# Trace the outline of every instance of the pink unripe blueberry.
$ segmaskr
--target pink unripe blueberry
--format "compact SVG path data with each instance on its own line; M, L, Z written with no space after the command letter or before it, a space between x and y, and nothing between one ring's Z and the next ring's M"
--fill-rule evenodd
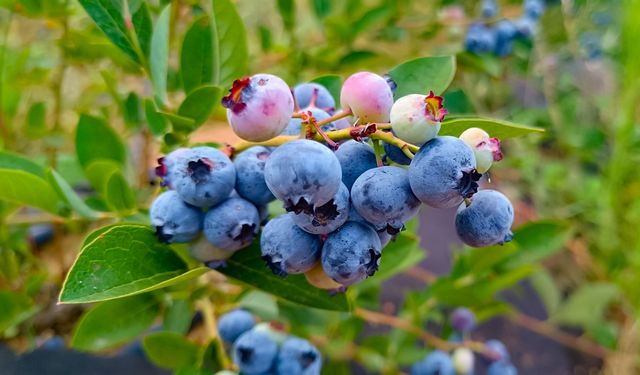
M350 109L355 117L360 118L360 123L379 122L388 122L391 108L393 104L393 95L390 86L384 78L376 74L369 72L360 72L354 74L347 78L342 87L341 94L341 104L344 109Z
M490 138L487 132L479 128L469 128L462 133L459 138L469 146L474 152L476 159L476 168L477 172L483 174L489 170L493 162L502 160L503 156L500 147L500 140L497 138Z
M395 135L404 141L418 145L421 145L434 138L438 133L440 129L442 121L447 112L442 105L442 97L436 96L431 91L428 96L416 94L412 94L402 97L395 102L391 108L390 119L393 130Z
M239 137L249 141L259 142L270 139L280 134L286 127L293 113L294 107L294 99L289 87L283 80L276 76L268 74L257 74L250 77L246 77L235 81L227 96L222 99L222 104L227 110L227 118L234 131Z

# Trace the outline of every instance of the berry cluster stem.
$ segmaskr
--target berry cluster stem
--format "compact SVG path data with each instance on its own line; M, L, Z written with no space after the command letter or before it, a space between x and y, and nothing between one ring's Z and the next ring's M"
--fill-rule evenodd
M228 369L230 368L230 361L227 356L218 331L214 308L212 302L207 298L203 298L196 303L203 316L206 331L210 338L210 339L214 341L218 355L222 363L221 364L223 368Z

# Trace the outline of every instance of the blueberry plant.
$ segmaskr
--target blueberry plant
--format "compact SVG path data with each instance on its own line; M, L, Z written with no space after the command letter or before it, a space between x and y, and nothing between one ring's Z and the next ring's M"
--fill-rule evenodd
M102 64L100 94L77 95L71 173L60 155L65 132L61 107L65 94L61 82L67 67L56 73L53 129L46 128L46 103L35 101L24 115L29 136L43 143L46 161L32 161L8 126L18 114L16 92L6 93L14 107L1 119L5 151L0 152L0 197L2 201L3 247L19 245L27 224L47 225L58 242L65 234L82 238L68 247L59 242L61 286L55 288L58 305L83 314L73 327L69 342L73 349L91 352L113 351L140 338L146 356L155 364L179 374L286 374L349 373L354 365L381 373L469 374L479 367L493 375L517 373L516 365L502 341L475 341L471 335L476 321L514 310L495 295L539 271L546 247L541 243L566 241L567 228L543 221L512 228L517 209L500 187L500 169L492 166L503 159L503 149L520 145L515 137L538 138L543 129L470 114L468 100L459 90L467 76L456 69L489 68L484 56L446 51L430 56L409 55L365 65L370 51L353 48L371 24L384 23L377 38L393 41L402 31L393 25L402 15L401 6L390 0L370 9L360 10L358 1L347 1L342 8L330 1L310 1L315 18L326 26L328 45L317 50L302 45L295 31L298 1L275 0L289 48L278 65L253 61L251 38L255 27L263 55L275 54L270 28L242 16L232 0L190 1L80 0L78 5L59 0L49 2L23 1L7 6L9 17L46 17L62 29L61 58L64 64ZM25 250L2 252L2 279L0 331L13 338L39 313L38 291L47 279ZM449 225L467 247L456 253L451 273L438 277L415 269L426 256L417 234L418 211L423 207L458 209ZM470 28L465 42L469 52L492 52L503 57L522 28L498 21L494 30ZM405 272L428 285L418 291L408 291L398 311L388 312L381 305L382 283ZM29 79L8 63L24 58L16 51L6 54L6 37L0 69L9 80ZM524 1L523 22L540 19L544 8L541 1ZM225 138L198 135L212 122L224 122ZM366 326L387 326L390 331L361 339ZM482 17L496 18L496 2L484 1ZM85 38L87 33L99 40L99 48ZM22 211L35 209L37 220ZM476 38L485 32L491 41Z

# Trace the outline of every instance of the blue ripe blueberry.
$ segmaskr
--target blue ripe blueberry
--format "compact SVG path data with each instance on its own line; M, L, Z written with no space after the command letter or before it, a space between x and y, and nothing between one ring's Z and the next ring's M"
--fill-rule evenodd
M289 122L287 126L284 130L281 135L295 135L297 136L301 134L301 128L303 120L302 118L292 118ZM325 111L321 109L317 108L309 108L305 111L307 116L311 112L310 116L314 117L317 122L322 121L330 117L330 115ZM325 132L335 130L335 124L332 122L321 126L321 130Z
M232 355L234 361L238 366L242 374L257 375L265 373L271 369L274 364L278 354L278 346L276 342L268 333L261 330L252 329L240 335L235 342L233 346Z
M475 326L476 320L475 315L472 311L466 308L456 308L452 313L450 319L451 326L458 332L469 333Z
M503 57L508 55L511 53L514 39L518 36L518 30L515 24L510 20L505 19L497 22L494 28L495 35L496 39L496 43L494 53L498 56Z
M517 36L522 39L526 40L531 39L537 30L538 26L537 20L526 17L522 17L516 20L515 24L518 30Z
M411 368L410 375L456 375L453 362L449 354L439 350L434 350L422 360L414 364Z
M202 229L202 210L185 203L175 191L166 191L158 196L152 204L149 212L151 224L155 229L157 235L160 241L168 243L183 243L192 241L197 237Z
M323 109L324 111L331 112L335 109L335 100L328 90L323 86L317 83L302 83L294 87L293 93L297 107L303 110L307 108L312 107Z
M160 160L160 166L156 169L157 173L166 179L164 184L177 191L181 198L186 202L198 207L209 207L217 204L227 198L234 188L236 180L236 171L232 162L225 154L218 150L210 147L197 147L189 149L179 149L179 156L175 157L170 154L165 158Z
M525 0L523 5L525 18L526 17L536 20L540 18L544 12L545 6L543 0Z
M222 100L222 104L227 110L227 119L235 133L241 138L253 142L265 141L279 135L287 125L293 113L294 107L294 99L289 87L283 80L276 76L269 74L256 74L256 75L236 80L226 96Z
M479 54L484 53L493 52L495 48L496 40L495 34L493 30L482 24L478 23L474 23L468 29L465 41L465 47L468 52Z
M339 161L342 169L342 181L350 191L353 184L358 177L367 170L377 167L376 157L373 149L369 144L352 140L346 142L341 144L335 154Z
M383 142L384 152L385 150L384 160L387 161L387 159L398 164L403 165L408 165L411 163L411 159L405 155L403 151L398 147L394 145L387 143Z
M482 17L487 18L492 18L496 16L498 12L498 7L495 0L483 0L481 6L481 11Z
M288 142L275 150L267 160L265 167L265 180L268 187L276 197L284 202L284 207L287 211L312 213L316 206L322 206L333 198L340 188L342 174L340 164L334 153L321 143L302 139Z
M481 190L472 197L469 205L462 203L458 209L456 216L455 223L457 233L461 240L466 244L473 247L484 247L509 242L512 238L511 226L514 218L513 206L506 196L499 192L494 190Z
M335 197L327 203L314 209L313 213L309 214L303 212L293 216L293 220L300 228L309 233L318 235L331 233L345 223L349 216L350 201L349 196L349 191L345 185L341 183L341 187Z
M322 365L322 358L318 349L306 340L295 337L288 337L281 346L277 361L277 375L319 375Z
M423 203L436 208L445 208L457 206L466 198L472 196L477 190L478 186L477 182L481 176L476 171L476 160L473 150L459 138L448 136L438 136L422 146L412 161L409 168L409 179L412 191Z
M375 230L371 223L370 223L363 218L362 217L353 206L351 203L351 208L350 206L348 221L352 221L359 222L368 226ZM394 237L393 235L389 234L386 229L386 228L376 232L381 242L381 247L384 248Z
M213 246L222 250L232 252L241 249L250 245L256 237L260 227L261 222L257 208L250 202L244 199L236 197L231 197L216 206L209 209L205 215L204 222L204 234L207 239Z
M518 374L517 370L511 363L502 361L492 363L487 370L487 375L516 375Z
M218 321L218 330L221 338L228 344L232 344L244 333L252 329L256 324L254 316L246 310L240 309L236 309L221 315Z
M239 195L257 205L264 205L275 199L275 198L267 186L264 177L264 171L266 160L271 155L271 150L262 146L254 146L238 154L234 161L236 172L236 190Z
M340 228L328 236L323 245L321 260L323 269L328 276L338 283L347 286L355 284L374 274L378 270L382 249L379 238L374 230L370 226L357 222L349 221Z
M322 245L320 240L317 236L309 234L298 227L293 220L292 213L281 215L269 221L263 229L260 241L262 257L274 274L284 277L290 274L296 274L303 273L310 270L316 263L319 258Z
M391 166L384 166L366 171L356 180L351 191L351 198L354 207L363 218L374 226L376 230L385 230L392 235L399 233L403 228L405 222L417 214L420 202L413 193L409 183L408 172L402 168Z
M491 352L486 354L492 363L496 361L501 362L510 362L510 356L508 351L505 345L499 340L494 339L488 340L485 344L486 348Z

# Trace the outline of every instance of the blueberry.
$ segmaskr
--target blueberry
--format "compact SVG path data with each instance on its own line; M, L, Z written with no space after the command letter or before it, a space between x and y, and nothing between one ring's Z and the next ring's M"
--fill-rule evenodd
M513 222L514 216L513 207L508 198L498 191L492 190L481 190L471 198L471 202L467 207L466 203L462 203L458 209L456 216L455 223L457 234L464 243L470 246L477 247L484 247L509 242L512 238L511 226Z
M231 197L218 205L209 209L205 215L204 224L204 233L207 239L213 246L222 250L232 252L248 246L253 242L259 230L261 222L257 208L250 202L244 199L235 197Z
M265 180L268 187L276 197L284 202L284 206L287 211L311 213L316 206L321 206L331 200L340 188L342 174L340 164L333 152L319 142L308 140L293 140L277 148L267 160L265 167Z
M296 274L303 273L311 269L319 259L321 247L321 243L319 238L304 231L297 226L294 221L291 213L282 215L271 220L264 227L260 241L262 257L274 273L284 277L290 274Z
M493 162L502 160L503 156L500 146L501 144L499 139L495 138L490 138L487 132L479 128L472 127L467 129L458 137L469 146L473 150L476 161L476 168L477 172L482 174L489 170Z
M459 332L467 333L471 331L475 326L476 321L475 314L470 310L466 308L457 308L452 312L450 320L451 325L453 329Z
M257 74L251 77L247 77L234 81L228 95L222 99L222 104L227 110L227 119L235 133L242 139L255 142L265 141L279 135L287 125L293 113L294 107L294 101L293 96L288 86L283 80L276 76L268 74Z
M488 367L487 371L487 375L517 375L517 370L512 364L508 362L499 361L493 363Z
M161 186L170 186L171 184L170 177L171 173L175 168L176 163L183 161L183 159L188 158L193 155L191 149L187 148L178 148L165 156L158 159L158 165L155 169L155 174L161 178Z
M531 39L537 30L538 26L537 20L526 17L520 17L515 23L518 30L518 35L517 33L518 38L524 39L526 40Z
M545 4L544 6L544 1L540 0L524 0L524 16L536 20L540 18L544 12Z
M238 365L241 373L251 375L264 373L270 370L274 364L278 354L278 344L271 338L269 334L260 330L252 329L240 335L234 343L232 354L234 362Z
M319 375L322 365L322 358L318 349L306 340L295 337L290 337L285 340L280 349L277 361L277 371L278 375Z
M303 119L299 118L292 118L289 122L287 126L282 133L282 135L295 135L297 136L301 134L301 128ZM330 115L325 111L321 109L317 108L309 108L308 110L317 122L322 121L330 117ZM335 130L335 124L332 122L321 126L321 130L325 132Z
M393 104L393 94L390 86L384 78L376 74L369 72L359 72L352 75L346 79L342 87L340 97L341 105L344 109L351 110L354 116L360 119L360 123L381 122L389 122L389 116L391 108Z
M220 336L226 343L231 344L237 340L242 334L252 329L256 323L255 319L252 314L245 310L237 309L221 315L218 321L218 329Z
M460 139L449 136L439 136L423 145L415 156L410 165L408 174L412 191L422 202L432 207L441 208L453 207L460 204L464 198L468 198L476 192L478 187L477 181L482 176L475 171L476 161L473 151Z
M492 18L496 16L498 12L498 7L495 0L483 0L481 6L481 11L482 17L487 18Z
M275 199L275 198L267 186L264 177L264 171L266 160L271 155L271 150L265 147L259 146L254 146L244 151L237 155L234 161L236 172L236 190L239 195L257 205L264 205Z
M472 350L468 348L464 347L457 347L453 352L451 356L456 374L463 375L473 375L474 364L475 360L474 354Z
M314 107L322 109L325 111L330 112L335 109L335 100L328 90L323 86L317 83L303 83L294 87L294 97L298 108L303 110L309 107Z
M362 217L353 206L353 203L350 208L349 213L348 221L352 221L359 222L368 226L375 230L374 226L363 218ZM379 238L381 243L381 247L383 248L395 237L389 234L385 228L376 232Z
M27 231L27 235L30 243L37 247L45 244L52 240L55 232L54 227L51 223L44 223L40 224L34 224L30 226Z
M508 351L505 345L499 340L494 339L486 341L485 345L490 352L488 356L493 363L494 361L509 362L510 360L510 356Z
M420 202L413 193L410 186L407 171L401 168L392 166L384 166L366 171L357 179L352 188L351 195L353 205L360 215L374 226L376 230L385 230L393 236L403 229L405 222L417 214Z
M166 191L158 196L151 205L149 213L152 227L153 226L160 241L170 243L180 243L189 242L195 239L199 234L202 228L202 210L185 203L175 191Z
M493 30L482 24L478 23L474 23L468 29L465 41L465 47L467 51L478 54L492 52L494 51L496 42L496 36Z
M384 151L385 151L384 160L388 159L398 164L403 165L408 165L411 163L411 159L407 156L404 153L400 148L394 145L387 143L383 143Z
M341 144L335 154L339 161L342 169L342 181L350 191L353 184L358 177L367 170L377 167L376 157L373 149L369 144L352 140L350 140L342 144Z
M336 231L330 234L324 243L321 256L322 266L326 274L335 281L343 285L347 286L355 284L374 274L378 270L381 253L381 246L380 241L376 233L371 227L364 224L352 221L349 221Z
M495 35L496 39L496 43L494 52L497 56L502 57L509 55L512 51L514 39L518 36L518 30L516 25L510 20L505 20L498 21L494 28Z
M211 207L226 199L234 188L236 180L236 170L230 159L219 150L209 147L197 147L187 150L181 149L177 158L169 154L166 159L161 159L159 169L165 173L165 185L176 190L184 201L198 207Z
M297 215L293 216L293 220L300 228L309 233L318 235L331 233L347 221L349 214L350 203L349 194L349 189L342 183L340 189L334 198L322 206L315 208L312 214L308 214L303 212Z
M414 364L411 368L410 375L455 375L454 365L449 355L441 350L434 350L422 360Z
M406 142L418 145L423 144L436 136L440 129L442 120L447 113L442 104L443 98L431 92L427 95L411 94L400 98L393 104L390 114L390 121L395 135Z

